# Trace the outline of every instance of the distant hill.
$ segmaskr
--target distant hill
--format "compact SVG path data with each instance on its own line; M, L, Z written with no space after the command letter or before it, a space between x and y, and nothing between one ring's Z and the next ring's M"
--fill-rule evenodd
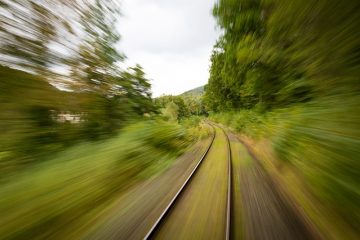
M200 96L204 94L204 86L200 86L200 87L195 88L187 91L179 95L182 96Z

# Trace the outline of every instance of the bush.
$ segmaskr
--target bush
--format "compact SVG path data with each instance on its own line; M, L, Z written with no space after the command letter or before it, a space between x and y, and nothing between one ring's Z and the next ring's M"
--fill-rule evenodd
M55 233L59 238L77 223L91 219L95 213L103 208L105 204L134 183L165 168L187 146L188 142L184 129L177 125L153 121L136 123L124 129L118 136L103 142L86 143L72 147L65 151L60 153L51 160L35 166L26 171L12 176L7 183L0 185L0 210L1 214L0 225L0 234L4 239L17 238L26 238L30 236L43 239L52 239Z
M257 139L264 138L269 139L279 159L284 163L293 165L305 178L309 188L326 204L337 211L354 226L360 221L360 209L359 205L360 199L360 183L358 175L360 168L359 160L360 132L358 126L360 120L356 110L358 101L344 101L340 102L324 99L324 100L277 110L261 114L254 110L242 110L238 112L230 112L212 115L210 119L224 124L243 134Z

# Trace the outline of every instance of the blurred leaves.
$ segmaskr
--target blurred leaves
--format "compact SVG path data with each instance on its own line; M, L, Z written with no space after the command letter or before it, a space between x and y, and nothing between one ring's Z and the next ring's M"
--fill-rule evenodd
M1 174L9 174L23 167L43 160L47 154L56 152L70 145L86 140L97 140L113 135L127 124L155 110L151 98L151 85L140 65L123 69L121 65L125 59L125 55L117 49L116 45L121 38L115 27L120 13L119 4L115 1L106 1L102 0L86 1L79 0L45 1L22 0L16 1L3 0L0 9L0 100L0 109L1 113L0 126L2 133L0 137L0 156Z
M124 68L126 56L116 47L121 36L117 31L117 21L120 15L119 3L111 0L95 0L91 1L75 0L44 1L26 0L1 0L0 11L0 161L0 238L11 239L81 239L78 234L104 210L108 204L116 198L125 190L142 179L153 175L163 169L193 141L179 125L150 120L151 113L157 110L151 98L151 85L141 65Z
M0 210L1 214L0 225L0 235L6 239L24 239L30 237L36 239L58 239L81 238L78 233L82 225L96 217L99 211L103 210L107 204L122 192L143 178L153 174L158 171L165 168L189 143L184 130L180 126L161 122L155 122L147 121L128 126L117 136L102 142L88 143L79 144L66 150L54 156L48 156L49 160L34 166L18 174L12 175L10 181L0 186Z
M309 187L328 207L338 211L353 229L358 230L360 221L360 194L359 175L360 169L359 158L360 134L359 130L360 102L359 95L360 57L359 53L360 35L358 28L360 24L360 3L356 1L320 1L226 0L218 0L214 7L213 13L223 33L214 47L211 59L210 78L207 86L204 100L208 109L215 112L228 111L212 117L250 136L268 138L272 141L273 147L281 160L296 167L306 178Z
M159 97L155 99L155 103L156 107L162 111L162 113L166 119L171 119L172 121L179 120L192 116L206 115L207 113L205 106L202 100L202 95L188 95L183 95L174 96L170 95L164 95Z

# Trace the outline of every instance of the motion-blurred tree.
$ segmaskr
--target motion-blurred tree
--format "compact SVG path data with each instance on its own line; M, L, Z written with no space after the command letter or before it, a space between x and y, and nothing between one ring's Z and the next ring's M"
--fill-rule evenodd
M360 24L360 1L327 1L245 0L218 0L214 7L213 13L223 33L218 42L214 47L211 62L209 83L206 87L205 102L210 111L234 111L246 108L263 113L282 108L294 108L297 114L288 130L279 131L276 136L277 153L289 162L298 161L298 169L311 180L314 191L324 199L332 202L332 206L343 206L336 207L349 222L359 222L359 184L358 177L352 169L360 169L358 148L360 133L355 129L359 129L360 57L359 53L360 35L358 28ZM321 156L321 160L303 159L301 149L309 149L315 146L317 150L312 156ZM289 125L288 119L281 119L285 126ZM239 123L240 129L244 128L243 123ZM296 107L304 109L302 114Z
M3 91L0 92L1 127L7 127L7 132L0 136L0 143L3 147L0 151L0 157L6 155L10 165L22 157L24 162L40 161L39 155L58 150L76 141L89 138L94 139L102 138L114 133L130 121L137 119L146 113L154 110L151 98L150 83L140 65L124 70L118 65L125 60L125 55L115 47L121 37L116 28L116 23L120 14L118 2L112 0L76 1L63 0L57 1L46 1L24 0L15 1L3 0L0 4L0 84ZM7 153L2 155L1 150Z
M125 81L129 81L130 85L127 85L127 90L129 98L132 99L133 110L134 109L136 113L142 115L142 114L151 112L155 110L153 104L151 97L152 95L151 90L151 86L150 81L146 77L142 67L137 63L135 67L131 67L126 71L122 75Z

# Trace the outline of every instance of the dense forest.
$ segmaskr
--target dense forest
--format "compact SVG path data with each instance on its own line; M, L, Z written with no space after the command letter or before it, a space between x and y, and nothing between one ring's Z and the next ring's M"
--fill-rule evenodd
M214 120L219 121L254 139L267 139L276 153L281 165L291 166L306 179L307 186L328 208L338 211L354 229L358 229L360 220L359 150L360 138L359 126L360 118L360 86L359 82L360 70L360 33L358 29L360 22L360 5L358 1L302 1L218 0L214 7L213 14L223 33L213 48L209 81L205 88L204 101Z

